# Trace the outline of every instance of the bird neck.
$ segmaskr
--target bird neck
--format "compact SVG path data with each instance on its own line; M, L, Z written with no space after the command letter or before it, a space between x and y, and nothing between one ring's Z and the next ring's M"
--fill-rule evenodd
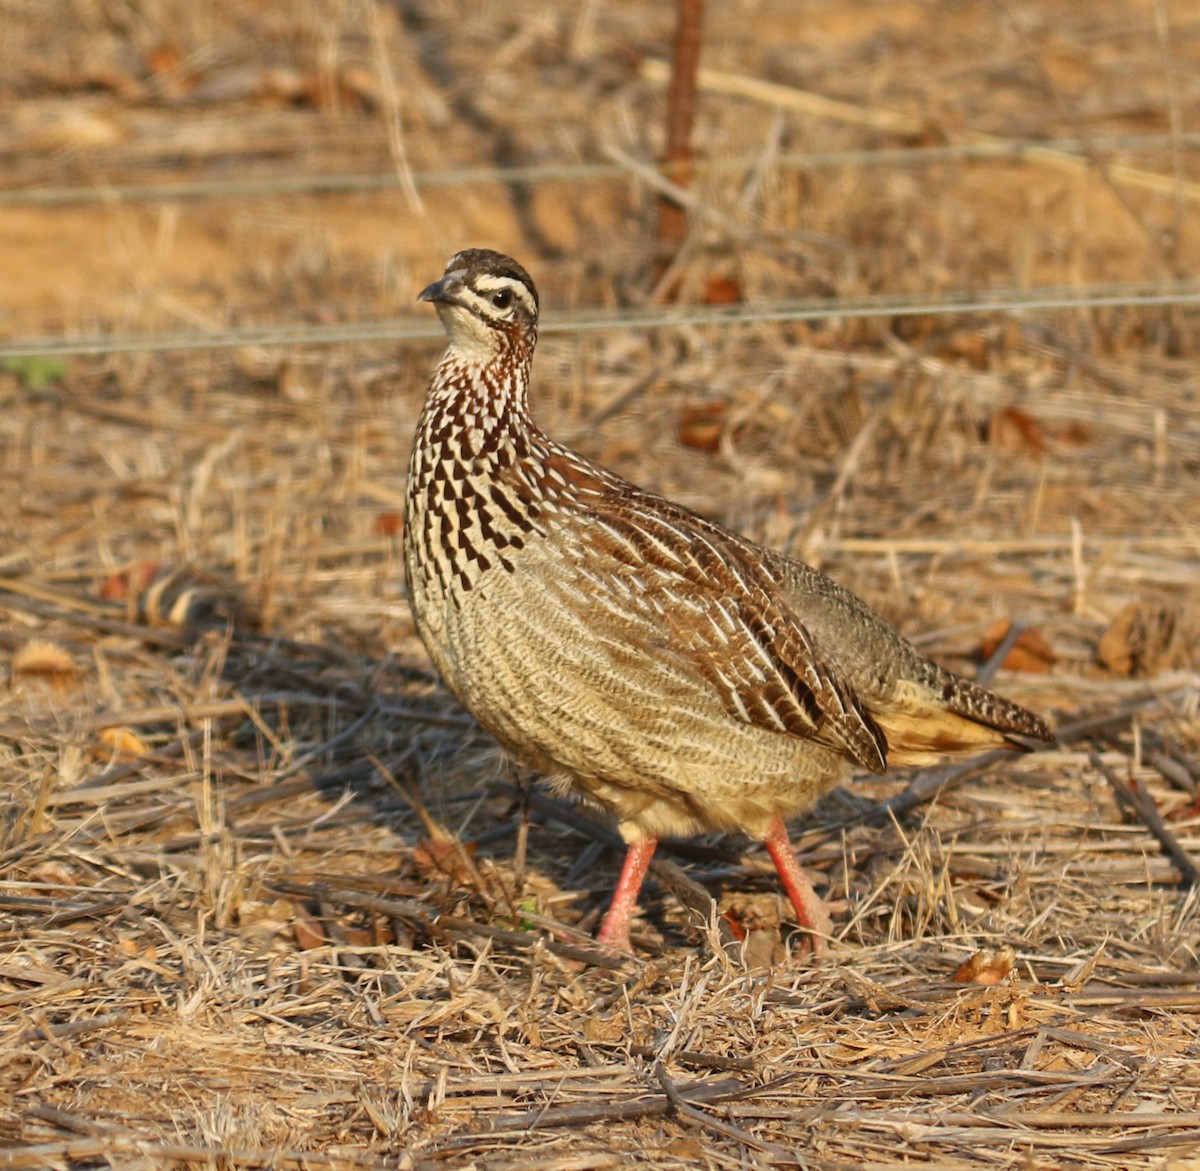
M429 388L418 429L421 447L438 461L451 461L474 471L495 474L499 469L526 461L549 441L533 422L528 411L528 390L533 346L526 340L501 335L502 346L485 360L477 360L452 344L446 351L436 369Z
M527 429L532 426L528 406L528 388L531 370L532 346L523 340L519 344L505 335L500 335L500 347L486 360L478 360L452 345L446 350L435 371L425 405L425 412L447 420L456 419L469 428L489 432Z

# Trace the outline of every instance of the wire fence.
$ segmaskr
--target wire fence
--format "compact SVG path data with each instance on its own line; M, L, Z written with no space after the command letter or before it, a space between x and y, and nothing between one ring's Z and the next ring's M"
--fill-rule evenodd
M365 193L407 188L409 184L423 189L494 184L579 183L631 177L627 163L582 161L507 167L451 168L403 173L275 174L246 178L192 180L184 182L115 184L101 180L85 183L0 190L0 206L176 201L215 198L239 198L293 194ZM1165 134L1098 137L1085 142L1077 138L981 141L908 148L861 149L822 153L782 153L771 158L771 166L786 171L804 172L845 168L906 167L915 168L953 161L992 159L1019 161L1052 153L1067 156L1083 164L1096 152L1148 153L1165 150L1200 149L1200 132L1175 136ZM692 166L694 174L740 173L762 165L761 153L720 159L698 160Z
M647 307L608 312L581 310L551 316L541 327L547 334L691 327L742 327L765 323L956 314L1182 306L1200 303L1200 282L1165 282L1151 285L958 291L932 296L884 296L834 300L783 301L735 306ZM334 174L269 174L237 178L115 184L106 181L0 190L0 206L136 203L444 188L643 179L657 169L613 152L606 161L570 161L536 165ZM115 336L26 337L0 341L0 360L125 352L162 352L244 347L313 346L385 341L399 344L441 337L441 327L430 317L405 316L390 320L336 323L326 325L278 323L236 328ZM1017 140L972 133L959 142L914 147L857 149L835 152L770 154L769 166L780 171L807 172L845 168L915 168L976 159L1026 161L1091 168L1101 154L1179 153L1200 147L1200 133L1175 133ZM839 121L852 121L884 130L911 132L920 125L904 114L866 109L756 79L703 70L700 78L707 89ZM720 159L696 160L691 170L697 174L740 173L763 167L764 155L758 153ZM1134 185L1180 192L1195 186L1173 177L1104 163ZM666 64L648 60L641 71L649 81L664 81Z
M1115 285L1074 288L1015 289L947 293L937 296L891 296L775 302L733 306L646 307L603 312L588 310L566 312L546 319L539 328L543 334L573 334L602 331L644 331L682 327L745 327L764 323L997 313L1019 313L1108 308L1142 308L1200 305L1200 281L1143 285ZM434 318L406 316L390 320L328 324L274 324L217 330L116 336L27 338L0 342L0 360L27 357L58 357L104 353L161 352L247 347L314 346L369 342L402 343L440 338L443 331Z

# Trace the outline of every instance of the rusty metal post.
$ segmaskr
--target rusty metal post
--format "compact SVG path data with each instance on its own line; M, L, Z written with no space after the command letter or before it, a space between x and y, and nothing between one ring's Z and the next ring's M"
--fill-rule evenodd
M667 96L666 127L666 142L663 164L664 176L683 188L690 185L692 174L692 135L696 109L697 74L701 48L704 0L676 0L677 17L672 56L671 78ZM660 276L670 264L687 233L687 214L685 209L664 195L658 197L657 252L657 271Z

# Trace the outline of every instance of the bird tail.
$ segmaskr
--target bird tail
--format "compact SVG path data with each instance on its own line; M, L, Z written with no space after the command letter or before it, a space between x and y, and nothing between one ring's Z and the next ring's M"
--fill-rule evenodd
M1021 742L1013 737L1026 737L1046 741L1052 739L1052 733L1042 718L1017 704L964 679L948 675L939 691L908 680L901 683L885 704L871 710L871 714L884 733L888 743L887 760L889 765L923 766L935 764L949 756L965 755L1000 747L1021 748Z

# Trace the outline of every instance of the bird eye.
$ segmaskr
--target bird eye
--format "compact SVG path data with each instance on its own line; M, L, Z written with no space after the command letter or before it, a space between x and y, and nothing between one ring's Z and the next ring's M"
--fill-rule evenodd
M506 309L511 305L513 297L512 289L505 288L496 291L492 294L491 299L493 306L499 309Z

